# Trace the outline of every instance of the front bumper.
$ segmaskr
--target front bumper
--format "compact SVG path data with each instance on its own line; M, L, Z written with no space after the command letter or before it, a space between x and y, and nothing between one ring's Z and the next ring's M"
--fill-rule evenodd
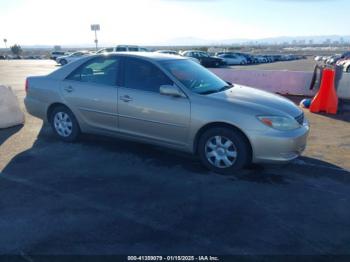
M287 162L292 160L298 157L302 154L306 147L308 134L310 129L308 121L305 119L302 127L296 130L285 132L274 130L265 134L255 134L251 137L251 141L253 149L253 157L252 161L255 163L266 163L283 162Z

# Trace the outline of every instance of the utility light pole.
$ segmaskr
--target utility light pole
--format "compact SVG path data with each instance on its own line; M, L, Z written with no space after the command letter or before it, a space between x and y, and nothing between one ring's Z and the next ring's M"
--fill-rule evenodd
M3 39L5 46L6 50L7 48L7 39L5 38Z
M91 31L94 31L95 35L95 41L94 39L95 44L95 48L97 52L98 46L97 31L100 31L100 25L98 24L92 24L91 27Z

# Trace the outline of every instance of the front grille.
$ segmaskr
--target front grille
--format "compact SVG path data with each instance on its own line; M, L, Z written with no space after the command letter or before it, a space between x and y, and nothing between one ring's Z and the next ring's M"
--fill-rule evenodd
M304 113L302 113L302 114L296 117L295 118L296 121L301 125L303 125L304 121Z

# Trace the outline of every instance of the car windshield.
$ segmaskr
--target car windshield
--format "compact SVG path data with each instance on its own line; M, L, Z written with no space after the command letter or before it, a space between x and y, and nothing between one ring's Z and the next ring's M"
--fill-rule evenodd
M188 59L178 60L165 61L161 63L167 71L179 81L187 88L193 92L200 94L208 94L220 92L233 87L232 84L229 84L222 80L213 73L206 69L200 65L193 61Z
M107 51L107 50L108 49L104 48L99 50L95 53L98 54L103 53Z
M74 52L76 53L73 53L69 56L81 56L88 53L86 52Z
M198 55L201 57L208 57L210 56L206 53L202 52L198 52Z

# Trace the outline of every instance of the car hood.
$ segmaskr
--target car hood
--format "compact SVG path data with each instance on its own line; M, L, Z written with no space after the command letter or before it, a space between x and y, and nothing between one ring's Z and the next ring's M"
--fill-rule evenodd
M227 102L234 103L242 102L245 103L249 103L252 107L256 106L256 109L258 109L265 112L261 112L267 114L278 111L289 115L293 117L296 117L302 114L302 110L298 107L291 101L281 96L264 91L254 88L235 84L232 88L222 92L212 94L208 95L217 99L223 100Z

